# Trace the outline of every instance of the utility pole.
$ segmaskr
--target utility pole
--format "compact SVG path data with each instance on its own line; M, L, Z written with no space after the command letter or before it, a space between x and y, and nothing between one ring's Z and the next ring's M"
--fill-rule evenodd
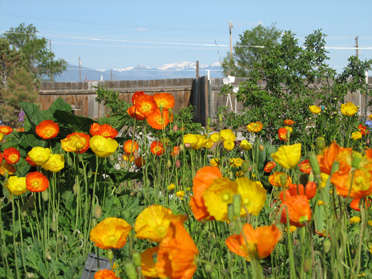
M80 56L79 59L79 80L81 83L81 65Z
M196 64L196 78L199 78L199 62L197 59Z
M231 21L229 21L229 27L230 41L230 59L232 59L232 30L233 24L232 26Z
M111 71L111 82L113 79L112 68Z
M52 82L53 80L53 68L51 67L53 67L52 63L51 63L50 68L50 78ZM51 40L49 40L50 55L52 53L51 46ZM52 62L52 54L51 56L51 61L49 61Z
M356 43L356 57L359 58L358 42L358 35L355 39Z

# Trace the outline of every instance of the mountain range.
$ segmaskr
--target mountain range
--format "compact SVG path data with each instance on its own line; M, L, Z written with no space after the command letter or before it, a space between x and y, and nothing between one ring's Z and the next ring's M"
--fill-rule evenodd
M93 69L85 67L81 67L81 81L90 80L88 81L97 80L142 80L159 79L182 78L192 78L196 76L196 63L188 62L181 62L179 63L165 64L157 68L152 68L142 64L137 66L120 69L104 69ZM73 65L69 65L66 70L59 76L55 78L55 81L59 82L80 81L79 70L79 66ZM199 65L199 76L207 76L209 69L211 78L222 78L222 68L219 62L217 62L210 65Z

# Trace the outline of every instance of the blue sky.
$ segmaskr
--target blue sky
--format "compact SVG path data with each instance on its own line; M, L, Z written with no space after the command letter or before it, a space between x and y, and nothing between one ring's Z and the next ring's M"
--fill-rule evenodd
M275 22L278 29L294 31L301 44L305 36L320 28L327 36L327 47L355 47L355 37L359 35L359 47L368 49L362 49L359 57L363 60L372 58L372 22L371 18L372 2L367 0L339 1L300 1L279 0L273 1L241 1L237 0L223 1L216 0L160 1L131 1L77 0L73 1L41 0L24 1L16 0L0 0L0 34L16 26L23 22L34 25L41 36L51 40L52 50L58 58L64 58L69 64L78 65L79 56L83 66L96 69L119 69L143 64L152 67L158 67L164 64L175 63L183 61L194 62L198 59L201 65L211 64L222 60L229 50L229 20L233 25L232 31L233 45L239 40L239 34L259 24L269 26ZM329 49L331 59L329 64L339 71L346 66L348 57L355 54L355 50Z

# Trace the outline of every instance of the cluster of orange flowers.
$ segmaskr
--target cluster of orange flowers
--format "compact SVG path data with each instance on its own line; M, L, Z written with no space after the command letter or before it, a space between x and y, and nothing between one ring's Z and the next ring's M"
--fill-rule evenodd
M171 110L175 104L174 98L171 94L167 93L157 93L152 96L144 93L143 91L136 91L132 97L132 105L127 111L130 116L138 120L146 120L147 122L152 128L161 130L165 128L169 123L173 121L173 116Z

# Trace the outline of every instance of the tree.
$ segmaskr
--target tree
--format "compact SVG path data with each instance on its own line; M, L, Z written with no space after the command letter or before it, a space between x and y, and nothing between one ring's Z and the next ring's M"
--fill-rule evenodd
M54 76L60 75L67 68L67 62L62 59L55 60L55 54L48 49L48 41L44 38L38 38L36 34L38 33L37 29L31 24L26 27L24 22L17 27L10 29L3 37L7 39L12 49L20 52L24 55L27 65L30 70L36 77L40 78L44 76L49 76L52 80Z
M260 46L266 47L270 45L274 45L278 44L281 36L282 31L276 28L274 23L269 27L264 27L261 25L259 25L250 30L246 30L240 37L240 41L234 47L234 51L231 60L229 52L222 62L223 71L226 76L228 72L231 75L239 77L245 77L249 76L249 72L251 71L254 64L260 61L260 58L263 50Z

